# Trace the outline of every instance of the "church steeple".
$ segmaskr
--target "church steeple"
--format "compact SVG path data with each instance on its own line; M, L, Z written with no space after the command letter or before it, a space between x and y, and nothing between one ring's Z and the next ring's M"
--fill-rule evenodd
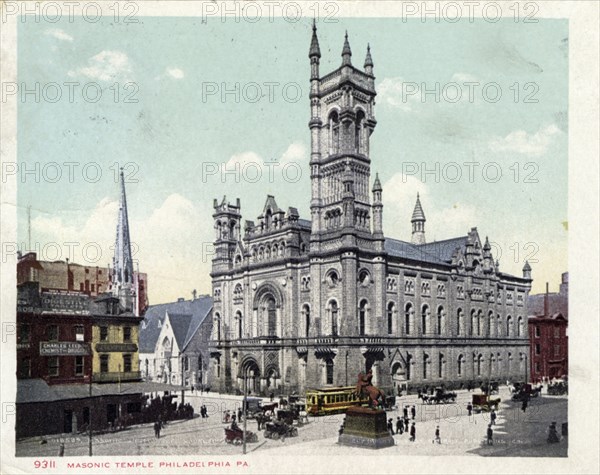
M411 221L412 225L412 238L411 242L414 244L426 244L425 234L425 230L424 228L426 220L421 204L420 200L419 193L417 193L417 198Z
M346 30L345 36L344 47L343 45L342 56L343 60L342 65L351 65L351 58L352 54L348 39L348 34Z
M121 299L121 303L127 311L134 311L133 298L135 293L134 286L134 277L129 228L126 196L123 169L121 169L120 178L120 198L116 237L114 251L111 289L113 294Z
M373 62L370 51L370 46L368 43L367 48L367 52L364 65L365 71L368 74L372 74L372 69L374 65Z

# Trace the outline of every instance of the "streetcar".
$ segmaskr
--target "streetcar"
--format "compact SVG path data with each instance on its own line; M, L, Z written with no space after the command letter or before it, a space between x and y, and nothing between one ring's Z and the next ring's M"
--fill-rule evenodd
M364 405L368 405L369 401L369 396L358 397L354 394L355 386L346 386L344 387L339 387L315 389L310 389L306 391L306 411L308 415L315 416L345 412L350 406Z

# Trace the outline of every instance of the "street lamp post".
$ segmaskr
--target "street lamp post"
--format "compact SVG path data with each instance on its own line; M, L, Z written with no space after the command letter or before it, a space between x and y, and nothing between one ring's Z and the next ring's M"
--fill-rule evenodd
M243 401L243 414L244 418L243 429L243 454L246 454L246 440L247 418L247 379L248 371L246 368L243 373L244 377L243 388L244 392Z

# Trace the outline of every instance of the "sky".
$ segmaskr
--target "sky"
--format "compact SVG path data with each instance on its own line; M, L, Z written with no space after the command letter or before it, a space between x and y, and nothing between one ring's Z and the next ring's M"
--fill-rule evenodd
M124 166L133 252L141 271L148 273L150 304L191 297L193 289L209 294L213 228L213 199L241 199L243 219L256 220L268 194L274 195L280 208L297 207L302 218L309 219L309 90L311 21L259 21L255 23L171 17L145 17L133 25L103 19L97 22L18 23L18 80L21 86L41 93L22 96L18 106L18 235L22 250L29 249L27 206L31 206L31 247L45 260L70 258L82 264L106 265L111 261L118 206L118 168ZM568 21L540 19L536 24L513 23L510 19L496 22L423 23L419 20L339 18L317 24L321 51L321 76L339 67L345 29L349 34L353 64L362 69L368 43L374 62L377 125L371 139L371 180L378 172L383 186L385 236L410 241L410 219L418 191L426 217L426 238L430 241L462 236L476 226L483 240L488 235L502 272L519 275L527 258L533 269L533 293L543 292L547 281L554 292L567 268L567 205Z

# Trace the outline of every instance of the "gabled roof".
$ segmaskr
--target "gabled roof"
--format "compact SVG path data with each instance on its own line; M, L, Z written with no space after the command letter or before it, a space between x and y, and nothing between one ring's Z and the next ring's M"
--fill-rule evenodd
M212 309L213 301L212 296L204 295L192 300L184 300L150 306L145 313L143 322L140 328L139 343L139 353L153 353L161 330L158 323L164 324L167 312L174 321L173 315L183 314L191 316L187 323L186 331L180 344L178 338L178 344L182 351L197 331L203 321L209 316ZM177 325L172 322L172 326ZM174 326L174 332L177 336Z
M177 345L180 350L182 350L185 343L185 338L188 332L192 316L191 314L183 314L167 312L169 322L170 322Z
M445 265L448 264L434 255L429 253L420 246L407 242L389 238L385 238L385 250L389 255L413 260Z
M469 236L460 237L417 245L418 249L430 255L434 256L438 259L447 263L452 262L452 257L456 250L465 247Z

